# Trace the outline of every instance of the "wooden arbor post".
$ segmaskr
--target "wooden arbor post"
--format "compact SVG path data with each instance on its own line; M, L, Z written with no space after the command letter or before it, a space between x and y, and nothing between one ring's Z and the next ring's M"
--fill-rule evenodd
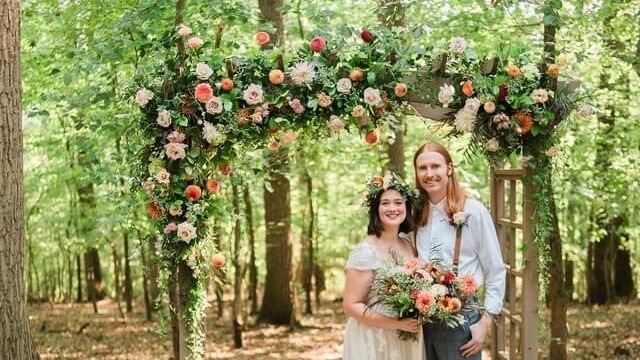
M493 325L491 348L492 359L513 360L517 359L528 360L538 359L538 282L538 258L537 249L534 241L535 237L533 219L536 209L532 196L534 190L532 184L523 184L523 179L530 175L530 169L491 169L491 213L496 226L507 273L505 303L502 314Z

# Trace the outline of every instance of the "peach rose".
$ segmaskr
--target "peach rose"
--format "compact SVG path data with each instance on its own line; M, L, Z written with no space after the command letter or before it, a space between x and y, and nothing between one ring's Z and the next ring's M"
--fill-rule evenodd
M352 81L357 82L362 81L363 79L363 74L360 70L356 69L355 69L351 71L350 76L349 76Z
M514 78L520 75L521 74L521 70L518 66L512 65L507 68L507 72L508 76Z
M491 102L492 101L488 101L486 102L485 102L484 106L483 106L486 113L490 114L494 112L496 108L495 103Z
M547 72L551 77L555 78L559 76L560 70L560 66L556 64L552 64L548 66Z
M394 91L395 95L400 98L405 96L407 94L408 90L407 85L403 83L399 83L395 85Z
M212 264L215 268L222 268L225 264L225 259L224 255L220 254L217 254L213 256L211 260Z
M269 79L271 83L275 85L279 85L283 83L284 81L284 74L281 70L275 69L270 71L269 75Z

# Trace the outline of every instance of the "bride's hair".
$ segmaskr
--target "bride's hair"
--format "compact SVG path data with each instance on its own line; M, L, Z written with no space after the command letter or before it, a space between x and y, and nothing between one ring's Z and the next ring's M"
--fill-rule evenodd
M421 197L424 201L416 201L415 221L416 227L421 227L427 224L429 215L428 199L428 195L424 189L420 186L420 180L417 173L417 159L420 154L427 152L436 152L443 156L447 164L451 164L452 172L448 179L447 190L447 202L445 210L450 218L455 213L463 210L466 196L460 184L457 179L454 165L451 157L447 149L439 143L427 142L420 147L416 152L413 160L415 175L415 180L416 188L420 191Z

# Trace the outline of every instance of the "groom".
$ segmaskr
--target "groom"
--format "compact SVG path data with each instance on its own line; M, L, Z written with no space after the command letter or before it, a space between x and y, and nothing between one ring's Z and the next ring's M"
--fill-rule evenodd
M479 289L484 285L485 293L482 311L474 310L461 313L468 322L455 328L450 328L443 324L425 324L424 331L427 360L450 360L469 359L480 360L482 347L491 325L492 319L499 315L502 309L505 286L505 270L499 243L491 216L485 207L479 201L467 199L456 177L455 170L450 154L442 145L434 143L426 143L418 149L414 157L416 185L424 199L416 214L416 225L415 236L419 257L423 260L439 259L444 265L453 266L459 275L468 274L473 276ZM453 222L454 218L463 219L458 231ZM471 301L477 301L475 295Z

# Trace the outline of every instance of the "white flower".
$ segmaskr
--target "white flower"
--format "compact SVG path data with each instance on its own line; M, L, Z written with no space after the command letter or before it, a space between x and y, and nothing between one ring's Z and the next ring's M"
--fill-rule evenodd
M393 181L393 177L389 174L388 174L384 176L383 181L383 188L385 191L391 186Z
M344 130L345 126L344 122L337 116L333 115L332 114L327 125L330 130L334 132L339 132L343 130Z
M544 89L536 89L531 92L530 97L534 102L538 104L542 104L548 101L549 95L549 93Z
M467 44L466 40L462 37L456 37L451 40L449 47L450 51L454 53L462 53L466 50L467 46Z
M479 99L475 98L470 98L466 100L464 108L465 109L475 115L476 115L479 109L480 109L481 103Z
M315 70L313 65L312 65L307 62L300 62L295 65L291 72L290 76L293 82L297 85L308 84L312 82L316 74Z
M187 222L183 222L178 225L177 232L178 237L180 237L184 242L188 243L193 239L196 237L196 228L191 224Z
M162 169L156 174L156 178L159 183L164 184L169 184L170 182L170 174L166 169Z
M470 132L474 130L475 122L476 117L474 113L471 112L466 109L462 109L457 112L455 116L454 125L457 131L462 132Z
M187 265L194 270L196 270L196 268L199 262L202 257L199 252L195 251L196 252L191 253L187 259Z
M485 147L487 151L491 152L495 152L499 150L500 146L499 145L499 141L495 138L493 138L491 139L485 143Z
M203 137L206 141L215 146L220 144L225 141L225 135L218 131L219 130L209 122L205 121L203 125Z
M467 215L462 211L460 211L453 214L452 219L453 223L458 226L462 226L467 220Z
M449 103L453 101L453 97L455 93L455 88L452 86L447 84L443 84L440 88L440 90L438 96L438 101L442 103L444 107L447 107Z
M557 155L560 151L560 147L556 145L549 148L545 153L548 157L552 157Z
M224 109L222 101L220 97L219 97L214 96L209 99L205 105L206 111L210 114L214 114L212 115L223 113Z
M350 79L348 78L343 78L339 79L336 85L337 91L341 93L348 93L352 87L352 83Z
M185 148L188 147L186 144L178 143L170 143L165 145L166 153L168 157L172 160L178 160L184 158L186 154L185 152Z
M379 90L369 87L364 90L364 101L369 105L373 106L378 104L382 101Z
M431 286L429 290L434 296L438 297L446 295L448 292L447 288L445 285L439 284L435 284Z
M143 88L138 90L136 94L135 101L138 105L139 107L143 108L147 105L149 101L153 99L154 95L151 91L145 88Z
M581 104L577 112L577 116L580 117L586 117L590 115L591 113L591 106L585 103L586 104Z
M155 185L150 181L144 181L142 184L142 186L146 194L150 196L151 195L153 190L155 187Z
M252 84L244 91L243 96L248 105L255 105L260 103L263 102L263 90L261 85L253 84Z
M157 124L161 126L166 128L170 126L171 122L171 116L170 111L166 110L163 110L158 113L158 115L156 119Z
M263 118L261 114L259 113L255 113L250 116L251 120L254 124L261 124L263 120Z
M206 80L213 74L213 70L206 64L201 62L197 63L195 72L199 80Z

